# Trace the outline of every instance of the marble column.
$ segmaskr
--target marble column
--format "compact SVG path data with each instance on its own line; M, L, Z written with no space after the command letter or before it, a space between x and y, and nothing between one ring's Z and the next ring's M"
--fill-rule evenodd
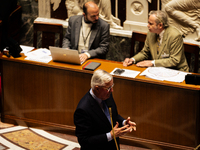
M50 0L39 0L38 3L38 13L39 17L48 18L52 17L51 16L50 7Z

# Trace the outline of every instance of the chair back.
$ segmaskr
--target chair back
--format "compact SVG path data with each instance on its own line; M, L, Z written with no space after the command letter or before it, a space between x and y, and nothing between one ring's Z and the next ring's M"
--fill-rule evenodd
M62 47L63 33L63 28L62 24L56 24L41 22L36 22L35 20L34 25L34 31L33 44L34 48L38 48L38 39L37 41L38 36L38 32L41 32L42 37L41 40L41 46L42 48L46 48L49 49L49 46L55 46ZM59 34L59 43L57 46L56 43L56 34Z
M184 43L184 50L188 65L190 69L190 72L198 73L199 65L199 45L189 43L185 42ZM131 48L130 53L130 57L134 56L136 54L141 51L144 45L147 33L140 32L134 31L132 33ZM140 48L135 48L136 45L135 44L137 40L139 42L138 47Z
M133 31L132 34L131 44L130 57L134 56L136 54L140 51L141 51L144 45L144 44L146 37L147 33L135 31ZM136 48L136 41L140 42L138 44L138 48Z
M190 72L198 73L199 65L199 45L189 43L185 42L184 43L184 49L185 55L188 63L189 69L190 67Z

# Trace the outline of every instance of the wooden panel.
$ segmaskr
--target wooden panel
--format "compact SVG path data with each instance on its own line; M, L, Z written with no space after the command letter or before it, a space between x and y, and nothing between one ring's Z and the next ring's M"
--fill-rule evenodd
M199 97L198 92L190 90L185 90L177 88L173 88L160 85L149 84L137 82L132 82L125 80L115 79L114 81L115 85L114 90L114 98L117 104L119 113L125 118L129 115L137 124L137 131L126 135L133 137L143 138L145 139L163 142L188 146L195 147L196 129L197 126L196 121L197 114L195 113L197 110L197 103L196 98Z
M114 83L115 83L113 95L117 105L119 113L126 119L129 115L137 124L137 131L127 134L121 138L123 142L133 145L141 145L153 149L192 149L199 144L199 94L200 86L184 84L186 82L180 83L154 80L143 76L138 76L134 79L117 76L114 76ZM73 113L79 101L90 88L90 81L93 71L82 70L82 66L55 62L41 63L24 60L24 57L14 59L1 57L2 67L2 79L3 83L2 87L3 99L2 103L3 107L2 118L4 122L14 122L21 125L32 126L43 126L70 130L74 133ZM110 72L115 68L123 68L122 63L97 59L94 59L89 61L101 62L100 68ZM137 70L142 72L145 68L138 68L133 64L125 69Z
M4 97L5 103L4 112L8 115L15 115L18 117L33 119L41 121L52 122L59 124L69 125L73 125L73 114L78 102L82 97L90 88L90 82L91 74L84 74L71 71L65 71L57 69L39 67L31 65L15 63L9 62L5 62L4 76L6 76L3 81L4 83ZM84 82L82 81L84 77Z

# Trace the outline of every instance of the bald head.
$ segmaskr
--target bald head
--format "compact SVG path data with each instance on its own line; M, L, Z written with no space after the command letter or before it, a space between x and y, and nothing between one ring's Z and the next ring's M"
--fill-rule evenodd
M86 2L83 6L83 15L85 19L86 22L91 23L96 23L98 21L99 15L99 9L97 5L97 4L92 1L88 1L90 2Z
M98 8L98 7L96 3L92 1L89 1L84 4L86 8Z

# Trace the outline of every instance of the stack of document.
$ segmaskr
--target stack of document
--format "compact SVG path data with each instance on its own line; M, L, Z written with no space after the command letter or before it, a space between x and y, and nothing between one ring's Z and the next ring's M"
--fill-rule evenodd
M21 54L22 53L26 54L25 55L34 49L34 47L22 45L19 46L22 48Z
M185 76L189 73L187 72L185 72L172 69L161 67L150 67L148 68L140 74L142 76L143 75L150 78L163 81L163 80L167 81L178 82L183 82L185 80Z
M24 59L29 60L41 62L47 63L51 61L52 59L51 55L50 57L51 54L49 50L45 48L41 48L27 53L26 52L25 56L28 56Z

